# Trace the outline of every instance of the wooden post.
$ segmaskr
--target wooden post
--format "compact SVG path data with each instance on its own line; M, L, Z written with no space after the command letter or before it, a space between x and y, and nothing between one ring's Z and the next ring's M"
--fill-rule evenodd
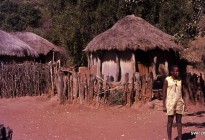
M95 94L94 87L95 80L91 74L88 76L90 76L88 84L89 84L89 90L88 88L89 92L89 102L92 101L95 95L93 94Z
M70 73L68 73L68 77L67 86L67 93L68 103L72 103L72 97L71 94L72 96L71 91L71 78L69 77L71 77Z
M63 77L63 85L64 83L63 88L63 94L64 100L68 100L68 77L69 76L65 75Z
M107 102L107 98L109 90L109 76L106 76L104 83L103 82L104 95L103 99L105 103Z
M87 54L87 61L89 70L91 68L90 61L90 53Z
M165 68L167 76L166 74L167 77L169 74L168 61L165 61Z
M156 80L157 79L156 70L157 57L156 55L153 59L152 67L153 79Z
M57 91L58 95L60 103L60 104L64 103L64 99L63 90L64 86L63 88L64 85L63 80L63 73L64 72L60 71L58 73L57 84L58 82Z
M97 103L98 101L99 103L99 97L100 91L101 85L100 87L101 83L101 82L96 79L94 81L94 97Z
M133 74L132 80L130 88L131 88L130 91L130 104L131 102L130 106L134 103L134 99L135 89L135 81L136 77L135 79L135 74Z
M96 85L97 95L96 99L99 104L100 102L100 101L102 93L101 93L103 89L103 83L101 81L96 84L97 86Z
M71 98L74 98L74 100L77 100L79 91L79 80L78 82L79 79L77 73L73 73L72 78L72 84L71 82L72 86L72 91L73 95L71 95Z
M140 75L141 74L137 73L135 75L136 80L135 78L136 81L135 86L135 103L134 104L138 103L140 101L141 97L141 84Z
M143 75L141 81L142 79L141 83L142 82L141 92L143 99L144 102L146 99L146 83L147 85L146 80L146 75L147 74Z
M55 96L54 95L54 79L53 74L54 76L53 69L53 62L51 60L50 67L50 72L51 76L50 74L51 78L50 76L51 80L51 86L52 90L51 93L51 97Z
M133 76L136 71L136 66L135 53L132 53L132 61L131 59L132 65L132 73L130 73L129 77L129 81L132 82Z
M53 47L52 52L52 60L54 63L55 59L55 51Z
M87 76L89 75L85 75L84 82L84 94L85 102L88 103L89 96L88 98L89 95L88 88L88 77Z
M84 87L84 82L83 78L79 75L79 94L80 104L83 104L84 100L84 92L85 94Z
M131 97L131 94L129 88L129 73L126 73L125 76L125 93L126 105L130 107L131 105L131 99L130 101Z
M69 82L70 87L69 85L70 89L70 99L72 103L74 98L73 93L73 75L71 74L69 79L70 83Z
M98 55L97 62L97 76L100 76L101 78L101 60Z
M146 84L147 82L146 87L147 85L146 90L147 96L149 101L151 101L152 97L152 87L153 81L151 73L147 76Z

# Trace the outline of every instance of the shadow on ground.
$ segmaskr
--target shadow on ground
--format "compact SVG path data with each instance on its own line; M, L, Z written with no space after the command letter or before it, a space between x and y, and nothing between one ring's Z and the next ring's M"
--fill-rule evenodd
M205 111L197 111L199 112L189 113L191 114L187 114L184 116L192 116L203 117L205 113Z
M196 135L191 135L191 133L186 133L182 134L182 140L190 140L196 138ZM178 136L174 139L177 140L178 140Z
M190 122L186 122L188 123L183 123L183 126L186 127L194 126L200 128L205 128L205 122L200 123Z
M205 128L205 122L198 123L194 122L185 122L187 123L183 123L182 126L185 127L190 127L194 126L198 128ZM174 122L173 127L177 127L176 122L175 124Z

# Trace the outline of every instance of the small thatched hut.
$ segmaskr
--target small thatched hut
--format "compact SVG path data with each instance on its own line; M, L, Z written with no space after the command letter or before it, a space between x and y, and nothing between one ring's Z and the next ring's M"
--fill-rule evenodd
M0 30L0 61L8 62L11 61L19 61L31 59L35 57L38 57L38 53L26 43L21 40L18 38L4 31Z
M189 43L188 48L183 50L181 54L181 57L191 63L200 63L204 61L205 62L205 37L201 37L197 38Z
M40 61L44 63L52 60L54 54L54 59L56 60L62 58L60 57L65 57L66 53L66 50L61 47L58 47L47 40L33 33L29 32L13 32L12 34L18 38L25 42L38 53L39 57L38 56L38 61Z
M182 50L182 46L176 44L173 37L163 32L157 28L153 26L141 18L133 15L128 15L122 19L117 22L113 27L95 37L86 47L84 51L88 53L88 63L89 69L95 65L97 66L97 74L101 76L112 76L115 81L124 81L124 75L129 72L129 81L135 72L139 72L141 74L147 74L151 72L153 73L154 78L156 78L157 70L161 68L164 70L163 72L167 73L168 69L168 64L173 64L177 62L178 56L177 50L178 51Z

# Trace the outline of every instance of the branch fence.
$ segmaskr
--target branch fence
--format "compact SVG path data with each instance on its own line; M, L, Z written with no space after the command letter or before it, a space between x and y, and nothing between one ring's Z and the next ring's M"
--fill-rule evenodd
M48 93L51 87L49 66L46 64L36 63L32 63L12 64L5 64L1 63L0 66L0 97L4 98L15 97L19 97L28 95L29 96L33 96L42 95L40 94Z

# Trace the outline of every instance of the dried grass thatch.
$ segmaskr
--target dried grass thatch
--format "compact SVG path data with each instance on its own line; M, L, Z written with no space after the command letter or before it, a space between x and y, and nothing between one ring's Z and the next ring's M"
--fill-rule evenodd
M157 48L159 48L163 50L167 50L172 49L176 51L180 51L182 50L182 46L181 45L177 45L174 41L174 37L171 36L163 32L157 28L153 26L141 18L140 17L136 17L133 15L128 15L122 19L117 22L113 27L97 36L88 44L84 50L84 51L89 52L93 52L99 50L116 50L123 51L127 49L136 50L136 49L140 49L145 51L150 50Z
M41 54L46 55L51 51L52 51L53 48L54 50L55 51L60 53L64 51L63 49L58 47L47 40L33 33L29 32L13 32L12 34L28 44L31 47L40 55Z
M199 30L201 32L205 32L205 14L201 14L203 15L201 16L198 24Z
M194 40L190 42L188 46L190 46L186 49L183 50L185 51L182 51L181 56L184 60L185 59L190 62L194 63L198 62L202 62L202 56L205 55L205 37L201 37L197 38Z
M18 38L4 31L0 30L0 55L9 56L26 57L26 56L33 57L37 57L38 55L36 51L29 46L29 45Z

